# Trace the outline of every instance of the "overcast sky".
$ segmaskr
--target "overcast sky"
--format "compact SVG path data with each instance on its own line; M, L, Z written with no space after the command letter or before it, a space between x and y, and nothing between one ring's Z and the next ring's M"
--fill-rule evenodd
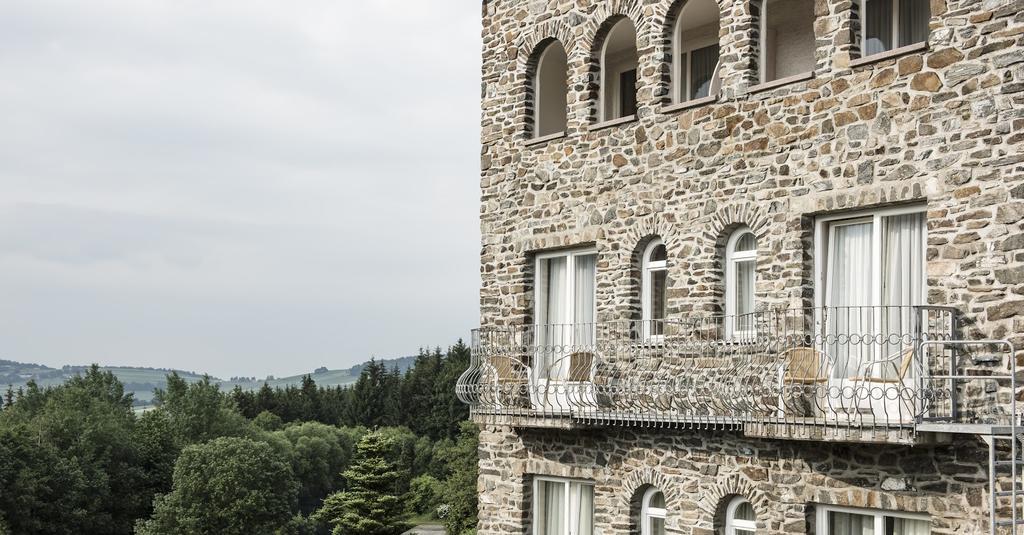
M0 358L54 365L97 363L183 368L221 376L301 373L322 365L339 369L370 358L413 354L421 345L447 345L467 335L477 318L478 236L479 3L452 0L3 0L0 4L0 292Z

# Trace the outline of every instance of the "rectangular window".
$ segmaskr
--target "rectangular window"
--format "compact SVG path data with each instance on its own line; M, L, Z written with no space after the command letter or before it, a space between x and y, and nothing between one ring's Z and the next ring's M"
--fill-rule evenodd
M825 316L823 320L830 340L835 340L826 350L834 363L833 378L857 377L867 361L901 354L904 349L900 344L909 335L916 335L912 307L924 304L925 297L926 227L925 206L896 208L847 216L831 216L818 219L816 247L824 253L824 259L816 264L818 269L816 294ZM854 335L878 335L874 339L895 341L876 344L851 344L838 342Z
M637 110L636 93L637 69L628 70L619 74L620 105L621 117L636 115Z
M593 510L594 490L593 483L560 479L539 477L534 479L533 528L533 535L593 535Z
M821 535L930 535L930 520L928 516L923 514L819 505L817 509L817 533Z
M929 0L861 0L862 56L869 56L901 47L927 41L929 32L930 7Z
M597 255L595 250L583 250L541 254L537 256L536 265L535 310L535 324L538 352L534 371L541 379L564 380L568 378L572 366L581 364L573 362L574 354L578 360L585 360L584 354L591 354L594 350L596 327L595 323L596 305L596 275Z

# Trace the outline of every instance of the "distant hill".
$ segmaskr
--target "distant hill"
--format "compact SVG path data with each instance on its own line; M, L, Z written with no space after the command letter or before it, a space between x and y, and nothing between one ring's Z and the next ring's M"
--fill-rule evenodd
M129 367L101 367L102 370L112 372L125 386L126 391L133 392L137 407L151 404L155 388L165 388L167 375L175 371L188 382L202 380L203 373L163 368ZM299 384L305 375L310 375L319 386L336 386L350 384L357 380L366 362L346 369L330 370L325 367L312 371L287 377L278 378L271 376L265 378L245 377L233 377L227 380L211 377L213 381L219 383L224 390L231 390L237 385L244 389L259 389L265 381L272 387L282 387ZM0 359L0 385L5 389L8 384L15 389L23 386L32 378L42 387L61 384L75 375L84 373L88 366L64 366L60 368L52 368L42 365ZM415 358L410 356L391 359L378 359L390 369L396 365L402 373L412 366Z

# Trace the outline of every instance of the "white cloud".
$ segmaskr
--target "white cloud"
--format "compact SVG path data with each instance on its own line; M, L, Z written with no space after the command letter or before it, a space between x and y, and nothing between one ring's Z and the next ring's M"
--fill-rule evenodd
M6 123L0 134L0 357L52 364L92 362L184 367L226 375L299 372L320 365L340 368L368 357L412 353L420 344L446 344L467 333L477 315L479 7L454 0L341 2L321 0L291 3L262 0L98 0L7 0L0 7L0 113Z

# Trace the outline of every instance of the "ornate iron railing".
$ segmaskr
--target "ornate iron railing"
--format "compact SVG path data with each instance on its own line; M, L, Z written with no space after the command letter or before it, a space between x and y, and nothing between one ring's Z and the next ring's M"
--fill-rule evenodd
M705 316L652 322L628 321L574 324L484 327L473 332L471 365L458 381L458 397L472 406L475 415L536 418L563 417L581 423L718 427L806 425L912 429L916 423L937 418L950 418L956 411L957 384L930 377L947 377L957 364L956 348L926 343L960 338L956 309L936 306L863 306L773 310L738 316Z

